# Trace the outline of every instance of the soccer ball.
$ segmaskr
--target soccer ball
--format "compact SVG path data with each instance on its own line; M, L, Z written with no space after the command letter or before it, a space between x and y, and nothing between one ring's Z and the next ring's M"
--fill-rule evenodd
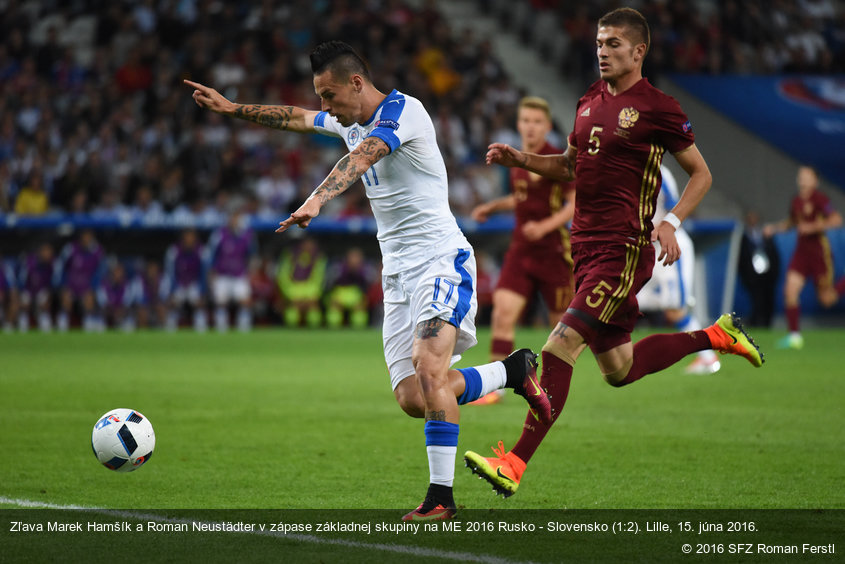
M149 420L139 412L130 409L118 408L109 411L102 416L94 426L91 440L94 453L98 460L108 469L120 472L129 472L135 470L148 461L152 454L155 444L155 433Z

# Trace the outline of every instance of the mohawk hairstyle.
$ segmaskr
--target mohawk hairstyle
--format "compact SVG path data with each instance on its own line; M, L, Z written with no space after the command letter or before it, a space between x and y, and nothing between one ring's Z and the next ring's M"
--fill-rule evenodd
M311 67L314 75L330 70L337 79L344 80L354 74L358 74L371 81L369 70L365 62L350 45L342 41L332 40L318 45L310 54Z
M644 16L638 11L632 8L622 7L607 13L598 20L598 27L614 27L627 28L632 33L628 38L633 39L634 44L643 43L646 45L646 52L648 52L650 45L650 32L648 24Z

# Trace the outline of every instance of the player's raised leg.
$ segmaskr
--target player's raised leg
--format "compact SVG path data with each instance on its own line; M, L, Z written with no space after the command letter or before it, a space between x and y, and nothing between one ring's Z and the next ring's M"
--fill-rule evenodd
M414 510L402 517L404 521L427 521L451 519L456 514L456 506L453 497L452 488L454 477L454 468L459 430L459 411L457 401L449 385L448 378L449 365L457 338L457 328L442 319L434 318L418 323L415 334L413 357L416 381L422 395L425 406L425 440L430 472L430 481L427 493L422 503Z

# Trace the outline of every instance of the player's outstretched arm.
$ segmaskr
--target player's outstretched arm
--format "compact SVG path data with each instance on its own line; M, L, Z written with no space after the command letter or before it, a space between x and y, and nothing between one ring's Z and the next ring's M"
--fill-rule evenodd
M523 168L554 180L574 180L576 150L570 145L564 153L557 155L542 155L520 151L506 144L495 143L488 146L488 151L486 157L487 164L499 164L503 166Z
M652 232L652 241L659 241L662 249L656 261L671 266L680 256L680 250L675 235L675 230L679 224L690 215L700 203L712 184L712 176L706 162L694 143L688 148L674 155L679 164L690 176L689 180L677 204ZM677 225L673 225L669 219L673 215L677 220Z
M471 213L472 219L481 223L486 222L491 214L504 211L511 211L515 209L516 205L515 195L511 194L510 195L480 204L473 209Z
M371 166L390 153L388 145L378 137L368 137L353 151L343 156L323 182L319 185L299 209L292 213L289 218L281 222L276 232L282 232L295 224L303 228L307 227L313 218L317 216L322 206L329 201L346 190L359 179Z
M292 106L266 105L250 104L239 104L230 101L213 88L188 80L184 80L185 84L195 89L192 96L199 107L225 115L232 116L261 125L277 129L298 132L314 132L314 118L319 112Z

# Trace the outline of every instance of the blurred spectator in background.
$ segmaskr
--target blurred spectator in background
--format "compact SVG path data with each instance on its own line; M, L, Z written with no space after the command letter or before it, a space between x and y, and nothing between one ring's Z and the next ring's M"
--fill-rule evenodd
M49 242L39 244L36 251L27 254L21 258L18 276L20 291L21 308L18 323L18 327L21 332L28 331L30 319L36 319L39 329L46 332L52 330L52 314L54 286L54 271L55 265L54 248Z
M346 320L350 326L357 329L366 327L368 323L368 306L366 292L372 280L371 270L361 249L357 247L351 247L347 251L343 260L333 265L328 276L326 321L329 328L340 328Z
M775 290L780 270L780 259L773 238L765 235L757 212L749 211L746 215L743 235L741 243L738 269L741 282L748 293L751 301L751 312L748 318L750 326L758 326L767 327L771 326L775 301Z
M203 247L194 228L181 232L180 241L170 246L165 256L163 288L163 295L166 296L168 310L165 328L172 331L178 328L182 311L187 307L191 309L193 326L196 331L203 332L207 330L208 323L206 309L206 276Z
M277 281L284 303L284 321L287 326L296 327L300 325L303 317L307 326L312 328L320 326L322 319L320 303L325 283L327 261L314 239L306 237L292 250L287 249L282 253L277 276Z
M124 266L115 256L108 260L107 272L100 283L97 292L97 300L102 314L105 327L119 328L128 332L135 330L135 321L132 315L134 303L132 285Z
M43 177L40 170L34 170L29 175L27 180L19 191L15 202L14 211L19 215L43 215L48 211L49 205L49 198L44 189L43 182Z
M17 281L13 266L8 262L0 258L0 326L7 332L11 332L18 316L19 300L19 293Z
M54 275L61 290L60 295L60 310L57 320L57 326L60 331L66 331L70 328L71 316L75 310L81 310L83 331L99 331L103 329L102 321L98 316L95 293L105 268L104 251L96 239L93 230L85 229L80 234L77 240L66 244L58 260Z
M257 254L257 244L254 233L247 225L247 217L238 209L230 215L227 224L212 233L207 246L209 273L209 281L215 305L215 326L218 331L227 331L229 326L229 307L233 302L238 306L237 325L240 331L250 331L252 324L252 318L250 301L251 293L248 270L250 259Z

